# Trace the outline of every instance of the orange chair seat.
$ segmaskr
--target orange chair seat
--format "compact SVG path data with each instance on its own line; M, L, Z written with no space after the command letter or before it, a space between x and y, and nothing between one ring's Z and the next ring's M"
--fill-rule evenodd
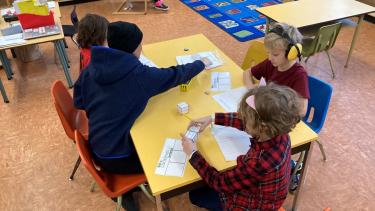
M135 188L140 184L144 184L147 180L144 174L131 174L127 175L113 174L108 173L100 171L99 170L99 174L109 191L105 189L103 190L108 197L114 198Z

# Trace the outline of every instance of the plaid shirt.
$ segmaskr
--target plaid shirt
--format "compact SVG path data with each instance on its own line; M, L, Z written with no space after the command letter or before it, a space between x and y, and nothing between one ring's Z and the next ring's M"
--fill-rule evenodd
M208 184L212 188L219 192L224 210L258 210L278 210L284 202L288 192L290 173L291 146L289 136L285 134L273 138L264 142L258 142L254 139L250 139L251 143L251 147L246 154L237 157L237 166L233 169L222 172L219 172L207 163L207 162L199 152L194 153L190 160L191 165L197 170L200 175ZM241 121L238 117L237 113L216 113L215 118L215 124L234 127L243 131L243 126Z

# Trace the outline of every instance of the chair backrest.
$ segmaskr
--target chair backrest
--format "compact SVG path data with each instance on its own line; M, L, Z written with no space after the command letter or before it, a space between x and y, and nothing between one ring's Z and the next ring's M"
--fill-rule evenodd
M309 101L306 115L303 120L307 125L317 133L319 133L322 128L323 127L328 110L333 90L331 85L317 78L312 76L308 76L309 83L310 97ZM309 116L313 110L313 115L311 121Z
M76 11L76 6L75 4L71 13L71 21L76 31L77 33L78 31L78 25L79 21Z
M246 70L255 65L256 65L261 62L268 58L268 57L263 41L253 40L249 42L250 45L247 52L241 67L244 70Z
M314 39L312 43L312 46L314 46L312 53L313 54L331 49L334 45L341 28L342 23L336 23L330 25L322 26L319 30Z
M51 95L57 112L62 124L67 136L74 141L75 139L74 130L78 130L82 133L86 135L88 134L88 121L85 112L74 108L73 104L73 100L68 90L60 80L56 80L53 84L51 88Z

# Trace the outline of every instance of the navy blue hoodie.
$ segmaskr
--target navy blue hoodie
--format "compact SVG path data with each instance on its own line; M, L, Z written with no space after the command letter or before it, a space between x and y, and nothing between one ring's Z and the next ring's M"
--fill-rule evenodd
M144 110L148 101L151 97L178 85L186 82L202 71L204 68L204 63L200 61L196 61L190 64L165 68L154 68L143 65L134 55L121 51L105 47L92 47L91 52L91 61L87 67L81 74L74 86L74 104L76 108L85 110L89 120L89 143L92 150L98 159L108 159L128 157L133 153L134 149L130 139L130 130L134 122Z

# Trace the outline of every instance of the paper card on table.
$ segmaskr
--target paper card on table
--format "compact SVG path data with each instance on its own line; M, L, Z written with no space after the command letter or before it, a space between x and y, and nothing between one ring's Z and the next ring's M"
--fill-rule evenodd
M243 155L246 154L250 147L250 135L245 132L232 127L228 127L216 125L214 125L211 130L212 134L214 135L215 139L218 144L221 151L224 156L225 160L228 161L236 160L236 159L239 155Z
M231 80L230 73L228 72L212 72L211 75L211 91L227 91L231 89Z
M185 65L183 64L191 63L197 60L201 60L201 58L207 58L210 62L211 64L205 67L208 69L214 68L219 66L223 65L223 62L219 56L218 53L212 51L208 51L206 52L202 52L192 55L190 55L176 56L177 63L180 65Z
M29 0L25 0L27 1L18 1L14 2L14 6L16 11L17 11L17 14L27 14L40 15L45 16L49 14L49 10L47 5L38 5L34 3L36 2Z
M166 140L160 157L156 168L155 173L156 174L167 176L177 176L182 177L186 166L187 158L186 154L183 152L182 147L181 141L176 139L167 138Z
M186 164L176 163L169 163L169 164L165 173L165 176L175 176L182 177L184 173L185 165Z
M150 67L154 67L158 68L158 66L152 61L145 56L141 53L140 58L139 56L139 61L143 64Z
M246 87L242 87L234 89L215 95L212 96L215 100L216 101L223 107L225 111L230 112L236 112L238 108L238 105L244 95L248 90Z

